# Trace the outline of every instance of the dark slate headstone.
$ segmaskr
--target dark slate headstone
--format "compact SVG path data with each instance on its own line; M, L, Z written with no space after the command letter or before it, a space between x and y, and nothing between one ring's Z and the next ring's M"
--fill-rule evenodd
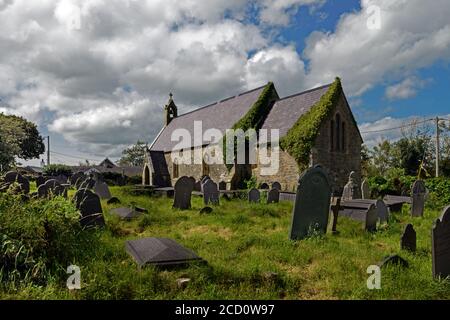
M104 225L103 212L99 196L94 193L90 190L86 189L79 189L75 194L73 199L75 203L76 207L80 212L82 217L82 221L90 221L96 222L92 224L87 224L87 226L100 226ZM98 216L92 217L92 221L88 217L94 215L99 215L100 213L102 216L101 220ZM103 220L103 223L100 221Z
M202 188L201 187L201 181L197 181L194 186L194 191L201 192Z
M138 212L130 208L115 208L117 209L113 209L109 212L112 214L118 216L123 219L128 220L141 216L143 214L140 212Z
M408 224L405 228L401 238L401 249L403 250L407 250L415 253L417 244L416 243L416 232L412 224Z
M80 218L80 225L84 228L100 228L105 226L106 225L103 214L99 213L100 214L94 214L83 217Z
M218 205L219 203L219 195L220 195L217 184L211 180L207 180L203 185L203 189L204 197L203 195L205 205L211 204Z
M68 180L68 177L64 175L58 175L58 176L54 178L57 181L62 185L63 184L67 184Z
M357 184L355 180L355 175L356 173L352 171L349 176L349 180L347 184L344 187L342 198L343 201L356 199L360 199L360 192Z
M424 212L424 208L426 191L425 183L421 180L418 180L414 182L412 189L412 200L411 213L413 217L422 217Z
M161 238L146 238L127 242L126 243L126 251L130 254L140 267L144 267L146 265L163 266L184 265L196 261L201 261L202 259L189 249L187 249L171 239Z
M41 175L37 177L36 180L36 186L38 189L41 185L45 184L46 180L46 179Z
M70 178L70 184L75 187L81 185L82 181L86 178L85 174L82 172L81 171L74 173ZM81 179L81 180L79 183L78 181Z
M67 189L63 186L56 180L54 179L49 179L51 180L47 180L44 184L39 187L37 192L39 197L42 198L46 198L54 196L62 196L67 197Z
M200 210L200 214L210 214L214 211L213 210L212 208L207 206L208 207L205 207Z
M18 184L18 187L17 192L20 193L28 194L30 190L29 180L17 172L12 171L5 174L4 181L7 185L10 185L16 183Z
M109 199L112 197L108 186L105 182L101 181L97 181L93 189L96 194L102 199Z
M272 189L277 189L275 190L281 191L281 184L278 182L274 182L272 185Z
M223 191L226 190L227 190L227 183L224 181L220 181L219 184L219 190Z
M275 203L279 203L280 194L279 190L275 189L273 189L268 192L267 201L268 204Z
M208 176L206 176L202 178L201 183L201 192L204 192L204 188L203 190L204 184L208 181L212 179Z
M94 178L89 177L80 184L79 189L93 189L96 183L96 180L92 179Z
M399 266L403 268L408 268L409 265L407 261L398 255L392 255L384 258L378 265L381 269L382 268L389 265L395 265Z
M191 208L191 198L194 187L194 185L189 177L183 177L179 178L174 187L174 199L173 208L181 209L186 210Z
M341 198L337 197L333 197L331 203L330 208L333 215L332 218L332 231L334 234L338 233L337 228L337 226L340 208L341 202Z
M444 210L440 219L437 219L433 227L432 232L432 257L433 273L434 277L438 277L445 278L450 276L450 205L444 209Z
M364 179L361 185L361 189L362 199L370 199L370 190L368 182L366 179Z
M264 190L269 190L270 188L268 184L266 183L262 183L259 188L259 189Z
M249 202L254 203L259 203L260 201L260 191L254 188L250 190L248 194L248 198Z
M376 206L377 214L379 218L381 223L387 223L389 220L389 209L385 202L382 200L377 200L376 202Z
M121 202L117 197L114 197L110 198L107 202L108 205L116 204L120 204Z
M319 165L303 173L299 180L296 196L295 204L293 210L291 226L289 237L292 241L302 239L308 236L309 231L314 230L326 233L328 223L331 194L331 187L326 173Z

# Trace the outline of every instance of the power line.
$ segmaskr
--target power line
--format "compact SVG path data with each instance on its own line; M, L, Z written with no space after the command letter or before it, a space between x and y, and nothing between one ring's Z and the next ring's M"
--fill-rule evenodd
M63 153L52 151L50 152L53 154L54 154L58 155L63 156L74 159L86 160L93 161L102 161L98 159L91 159L83 157L76 156L72 155L70 155Z
M391 128L383 129L379 130L367 131L361 132L361 134L365 134L374 133L384 132L396 130L414 126L425 123L430 121L434 121L436 119L429 119L418 122L415 122L400 126ZM445 119L440 119L443 120L447 120Z

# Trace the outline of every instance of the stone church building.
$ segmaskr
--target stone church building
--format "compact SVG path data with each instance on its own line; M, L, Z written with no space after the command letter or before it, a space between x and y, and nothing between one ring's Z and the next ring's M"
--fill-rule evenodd
M165 108L165 125L147 151L143 174L143 184L164 187L173 186L177 179L183 176L191 176L198 180L207 175L230 190L234 190L245 186L244 182L253 176L258 182L271 184L276 181L281 183L283 191L295 191L301 172L309 166L321 165L329 173L330 181L333 185L334 193L339 194L348 180L350 172L354 171L356 181L361 182L361 148L363 140L341 85L339 78L333 83L286 97L280 98L272 83L220 101L184 114L179 115L172 94ZM279 170L276 174L268 176L261 175L261 166L258 158L256 164L236 164L231 167L221 164L208 165L204 160L202 164L178 164L172 162L171 153L179 141L170 141L173 131L180 128L188 130L193 137L194 121L202 121L203 132L210 128L214 128L223 132L234 127L242 118L255 124L253 129L278 129L280 134ZM183 150L201 148L203 152L207 146L193 143ZM306 155L307 163L301 161L299 154ZM283 145L283 139L290 140ZM261 117L255 120L250 117Z

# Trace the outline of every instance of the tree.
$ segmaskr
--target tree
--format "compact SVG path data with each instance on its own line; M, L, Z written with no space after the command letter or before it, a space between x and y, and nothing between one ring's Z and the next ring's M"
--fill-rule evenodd
M429 143L427 138L417 137L412 139L404 138L398 141L395 145L398 151L399 159L399 164L400 168L404 169L406 175L417 175L422 164L427 165L427 161L425 161L429 152Z
M0 112L0 164L4 169L14 166L16 157L25 160L37 158L45 152L45 148L42 137L39 133L35 124L24 119L24 118L12 115L6 115Z
M148 144L142 141L138 140L136 144L126 149L122 152L122 156L118 163L121 166L142 166L144 165L145 153L148 147Z
M377 146L374 146L372 150L369 151L370 157L371 158L369 171L371 172L371 175L383 176L386 171L390 168L395 167L395 154L394 145L387 140L382 140L384 141L379 142Z
M72 175L72 170L69 166L58 164L50 164L52 165L45 166L43 171L47 176L51 176L56 177L54 176L64 175L68 177Z

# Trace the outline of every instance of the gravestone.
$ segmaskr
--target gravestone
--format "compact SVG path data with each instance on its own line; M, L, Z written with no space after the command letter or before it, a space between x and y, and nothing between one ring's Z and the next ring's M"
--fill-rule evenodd
M203 191L204 195L203 196L205 205L212 204L218 205L219 203L219 195L220 195L217 184L211 180L206 180L206 181L203 185Z
M115 208L110 211L110 213L119 217L122 219L126 220L130 220L137 217L141 216L144 213L136 211L130 208Z
M443 210L441 218L436 220L432 230L432 256L433 276L437 278L438 277L445 278L450 276L450 205Z
M163 266L185 265L195 261L199 261L203 260L192 251L182 246L173 240L164 238L146 238L142 239L125 242L126 250L133 258L141 268L147 265Z
M174 189L174 199L173 208L181 209L182 210L186 210L191 208L191 200L192 192L194 188L194 184L190 178L184 176L179 179L175 184Z
M279 190L275 189L273 189L268 192L267 201L268 204L275 203L279 203L280 194Z
M259 203L260 201L260 191L254 188L250 190L248 194L248 198L249 202L254 203Z
M376 206L377 214L379 218L381 223L387 223L389 220L389 209L385 202L382 200L377 200L376 202Z
M203 187L205 183L209 180L210 180L212 179L208 176L204 176L201 180L201 192L204 192Z
M89 226L87 227L96 226L104 226L105 224L103 216L103 212L99 196L94 193L90 190L86 189L79 189L75 194L73 200L75 203L76 208L80 211L81 215L81 221L83 226Z
M414 182L412 189L412 200L411 213L413 217L422 217L424 212L425 197L426 193L425 183L421 180L418 180Z
M398 255L392 255L384 258L378 265L381 268L388 267L386 266L392 265L399 266L403 268L407 268L409 267L409 263L404 259Z
M49 179L51 180L47 180L44 184L39 187L37 193L39 198L48 198L54 196L60 196L67 197L67 189L63 186L56 180L54 179Z
M355 178L356 172L352 171L349 176L349 180L347 184L344 187L342 198L343 201L357 199L361 199L360 194L358 186L356 182L355 183Z
M191 181L191 182L195 187L196 179L195 178L191 176L192 177L188 177Z
M227 190L227 183L225 181L221 181L219 184L219 190L223 191L226 190Z
M269 190L270 188L268 184L266 183L262 183L259 188L260 189L265 190Z
M202 214L211 214L213 212L213 208L207 206L203 208L202 208L199 213Z
M96 183L96 179L95 181L92 177L89 177L86 179L80 184L79 189L93 189Z
M114 197L110 198L107 202L108 205L116 204L120 204L121 202L117 197Z
M272 185L272 189L277 189L275 190L281 191L281 184L278 182L274 182Z
M289 237L292 240L298 240L307 237L310 231L314 230L326 233L328 223L331 194L331 188L327 174L320 166L316 166L305 171L300 178L298 184L295 202L293 210L291 226Z
M361 185L361 191L362 199L370 199L370 190L368 182L366 179L364 179Z
M30 190L30 187L29 180L17 172L12 171L5 174L4 181L8 186L17 182L18 186L17 192L20 193L28 194Z
M109 199L112 197L108 186L105 182L101 181L97 181L94 187L93 191L102 199Z
M197 181L194 186L194 191L201 192L202 188L201 187L201 181Z
M335 197L333 197L331 203L330 208L333 215L332 218L332 231L335 235L336 234L338 233L337 228L337 226L339 214L341 202L341 198Z
M38 189L41 185L45 184L46 180L42 175L39 175L36 179L36 186Z
M61 174L54 178L57 181L61 184L67 184L68 180L68 177L64 175Z
M84 173L80 171L75 173L69 179L71 185L74 186L76 186L79 179L83 179L86 177ZM80 181L80 183L78 185L82 183Z
M401 249L403 250L407 250L413 252L417 251L416 250L417 243L416 236L416 232L412 224L408 224L405 228L401 238Z
M371 232L375 232L377 229L377 223L379 219L378 214L375 203L350 202L346 202L342 202L341 207L340 215L347 217L353 220L363 222L365 230Z

